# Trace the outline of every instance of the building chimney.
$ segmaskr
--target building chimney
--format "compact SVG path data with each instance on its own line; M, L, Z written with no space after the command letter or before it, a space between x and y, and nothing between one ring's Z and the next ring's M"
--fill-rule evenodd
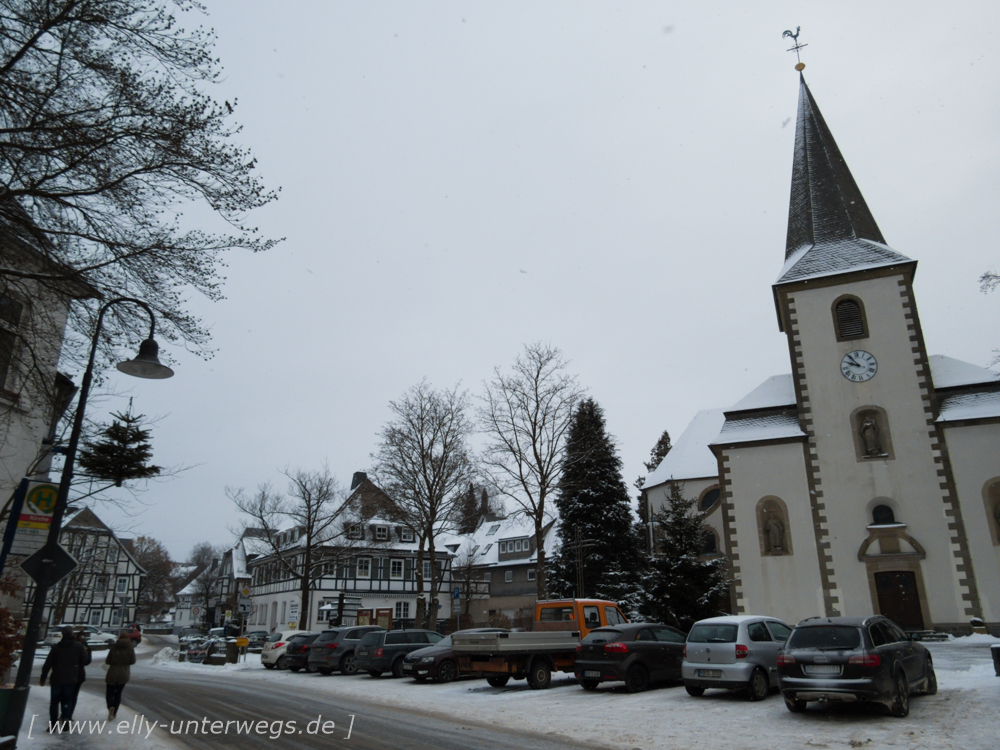
M364 472L355 472L353 476L351 487L352 492L355 489L363 482L367 479L367 474Z

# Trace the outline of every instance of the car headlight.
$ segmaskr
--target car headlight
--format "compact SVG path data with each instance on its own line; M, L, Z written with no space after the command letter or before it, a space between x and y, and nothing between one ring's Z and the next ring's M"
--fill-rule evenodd
M429 657L423 657L419 659L418 663L423 664L428 664L433 662L435 657L431 657L427 656Z

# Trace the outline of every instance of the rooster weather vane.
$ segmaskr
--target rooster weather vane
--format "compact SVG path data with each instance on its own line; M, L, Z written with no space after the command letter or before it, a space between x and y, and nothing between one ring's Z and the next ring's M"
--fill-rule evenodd
M782 38L790 38L794 41L794 46L786 51L795 51L797 58L797 65L794 67L800 72L804 69L805 64L801 62L799 51L807 45L798 43L798 39L801 27L797 27L794 33L789 30L785 30L782 35Z

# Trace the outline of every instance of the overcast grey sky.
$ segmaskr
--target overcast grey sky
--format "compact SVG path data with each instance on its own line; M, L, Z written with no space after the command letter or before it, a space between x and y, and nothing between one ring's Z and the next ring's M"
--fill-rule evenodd
M391 400L424 377L437 387L461 384L476 393L494 366L508 366L525 342L544 341L561 348L590 394L603 406L631 484L663 429L678 437L697 409L730 406L770 375L789 372L786 338L778 331L771 288L783 261L798 81L783 30L800 26L807 81L889 245L919 262L915 289L929 350L986 366L1000 342L1000 295L980 295L977 277L997 268L1000 83L1000 2L375 2L206 0L227 76L214 95L238 103L239 142L252 148L269 185L283 187L280 199L251 218L267 235L288 238L267 255L231 254L223 303L191 302L213 328L216 356L207 362L175 350L176 378L162 382L112 381L131 390L137 412L161 418L153 432L157 464L195 466L172 481L155 484L141 497L147 507L131 519L108 507L97 512L120 528L157 537L180 559L200 540L228 543L238 519L224 488L271 481L282 488L281 468L328 466L345 483L368 464Z

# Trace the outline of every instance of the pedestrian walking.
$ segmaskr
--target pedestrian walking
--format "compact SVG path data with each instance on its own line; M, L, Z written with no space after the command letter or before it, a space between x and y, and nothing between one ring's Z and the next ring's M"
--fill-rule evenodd
M73 628L67 625L61 629L62 639L51 648L43 664L39 685L43 687L51 671L50 692L50 712L49 732L54 731L59 723L71 721L81 675L85 675L85 666L91 662L91 655L89 650L75 639Z
M130 678L130 666L136 662L136 658L133 645L127 632L121 632L116 641L109 650L106 660L108 667L105 680L107 684L106 693L106 699L108 711L108 720L113 721L120 706L123 691Z
M79 693L83 683L86 679L86 670L84 665L80 665L77 684L73 694L72 703L70 710L71 716L75 709ZM88 641L87 635L83 632L78 632L75 637L77 642L82 644L87 652L87 657L86 664L90 664L92 660L92 653Z

